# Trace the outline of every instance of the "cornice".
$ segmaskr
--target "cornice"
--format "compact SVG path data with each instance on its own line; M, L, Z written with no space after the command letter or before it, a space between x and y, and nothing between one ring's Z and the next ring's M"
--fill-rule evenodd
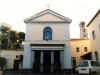
M70 24L70 22L66 21L23 21L26 23L66 23Z

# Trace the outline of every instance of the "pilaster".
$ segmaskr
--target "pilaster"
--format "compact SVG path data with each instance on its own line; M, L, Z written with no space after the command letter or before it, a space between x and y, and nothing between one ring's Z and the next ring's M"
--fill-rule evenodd
M26 69L30 69L31 67L31 48L29 44L25 44L24 49L24 55L23 64L23 68Z
M65 45L64 50L64 69L71 69L72 68L71 63L71 57L70 46L69 45Z
M51 72L55 71L54 70L54 51L51 51Z
M35 52L33 51L31 51L31 68L33 68L34 58L34 56Z
M43 72L43 51L41 51L40 60L40 71Z
M64 69L64 51L60 51L60 56L61 68Z

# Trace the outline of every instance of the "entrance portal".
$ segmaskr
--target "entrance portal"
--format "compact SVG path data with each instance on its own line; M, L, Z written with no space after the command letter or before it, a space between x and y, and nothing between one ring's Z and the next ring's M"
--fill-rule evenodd
M51 51L44 51L43 54L43 72L46 73L50 73L51 71Z
M61 68L60 55L60 51L38 51L34 51L34 58L33 69L34 73L39 73L43 72L44 73L52 73L50 72L60 73L61 72ZM42 67L41 65L41 61L39 60L42 60L43 64L42 62ZM51 56L52 54L50 53L53 53L53 56ZM51 63L51 59L52 60L53 63ZM40 53L42 52L43 54ZM42 56L43 55L43 58ZM52 57L53 58L51 58L51 57Z

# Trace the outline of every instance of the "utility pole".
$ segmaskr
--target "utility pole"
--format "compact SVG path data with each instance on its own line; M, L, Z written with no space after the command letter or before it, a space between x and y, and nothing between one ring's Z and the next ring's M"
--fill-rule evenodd
M1 56L1 31L0 33L0 58Z

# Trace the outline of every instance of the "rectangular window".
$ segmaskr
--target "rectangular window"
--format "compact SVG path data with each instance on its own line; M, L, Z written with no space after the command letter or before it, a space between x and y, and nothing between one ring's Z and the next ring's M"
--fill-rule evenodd
M79 47L76 47L76 52L79 52Z
M87 52L87 47L84 47L84 51Z
M79 63L79 67L88 67L89 66L88 61L83 61Z
M92 36L94 41L96 38L96 36L95 31L92 31Z

